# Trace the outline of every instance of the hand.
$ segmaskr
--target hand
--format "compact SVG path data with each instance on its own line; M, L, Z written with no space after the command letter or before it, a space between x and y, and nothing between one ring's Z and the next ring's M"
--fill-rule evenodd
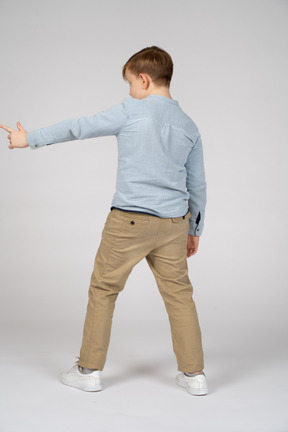
M10 143L8 147L11 149L16 148L24 148L29 146L26 138L27 130L26 132L20 123L21 122L17 122L18 131L9 127L2 125L0 125L0 127L10 133L7 137L9 139Z
M187 258L193 255L195 255L198 249L199 243L199 236L195 236L188 234L187 245Z

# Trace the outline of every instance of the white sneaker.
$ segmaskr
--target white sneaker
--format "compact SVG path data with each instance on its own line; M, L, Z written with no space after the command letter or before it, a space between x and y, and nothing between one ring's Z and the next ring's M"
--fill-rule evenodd
M77 363L69 370L61 373L60 377L60 381L64 384L70 386L86 391L92 391L90 392L98 391L102 390L101 378L99 370L93 372L89 374L84 374L80 372L78 367L78 363L79 358L75 358L74 361L77 361Z
M204 395L208 394L208 388L206 378L207 377L203 374L199 374L193 377L186 376L184 373L181 373L176 376L176 384L183 387L192 395Z

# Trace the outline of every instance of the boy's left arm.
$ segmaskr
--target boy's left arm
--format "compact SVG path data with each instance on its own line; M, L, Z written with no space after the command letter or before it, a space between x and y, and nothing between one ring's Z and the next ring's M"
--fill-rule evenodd
M16 148L24 148L29 146L28 144L27 137L26 139L27 132L22 126L19 121L17 124L18 130L8 127L9 126L0 125L0 127L10 133L7 137L8 138L10 143L8 147L11 149Z
M5 130L9 133L8 138L10 141L9 149L29 147L32 149L36 149L51 144L76 140L81 140L89 138L112 135L116 135L120 130L126 119L126 113L124 104L120 104L103 111L101 111L96 114L89 117L82 117L63 121L59 123L42 128L29 132L25 131L18 121L17 125L19 130L18 131L6 126L0 125Z

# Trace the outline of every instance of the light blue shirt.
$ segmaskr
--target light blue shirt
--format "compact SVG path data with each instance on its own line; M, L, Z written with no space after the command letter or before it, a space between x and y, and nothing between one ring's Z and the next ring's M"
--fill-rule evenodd
M29 146L33 149L56 143L112 135L116 135L118 142L118 165L116 189L112 202L112 206L128 211L146 212L162 218L173 218L185 215L189 208L191 215L189 233L195 235L202 235L206 201L206 187L201 137L195 124L181 109L177 101L164 96L156 95L150 95L143 99L127 98L120 104L92 116L68 120L27 133L27 139Z

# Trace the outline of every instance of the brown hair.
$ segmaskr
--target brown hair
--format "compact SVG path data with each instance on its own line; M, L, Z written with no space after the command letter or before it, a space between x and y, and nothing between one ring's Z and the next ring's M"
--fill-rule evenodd
M160 48L155 46L145 48L131 56L124 66L123 65L122 74L123 77L126 81L126 73L127 69L132 73L137 76L141 73L145 73L150 76L153 82L158 85L164 85L169 87L173 72L173 62L171 56L167 52Z

